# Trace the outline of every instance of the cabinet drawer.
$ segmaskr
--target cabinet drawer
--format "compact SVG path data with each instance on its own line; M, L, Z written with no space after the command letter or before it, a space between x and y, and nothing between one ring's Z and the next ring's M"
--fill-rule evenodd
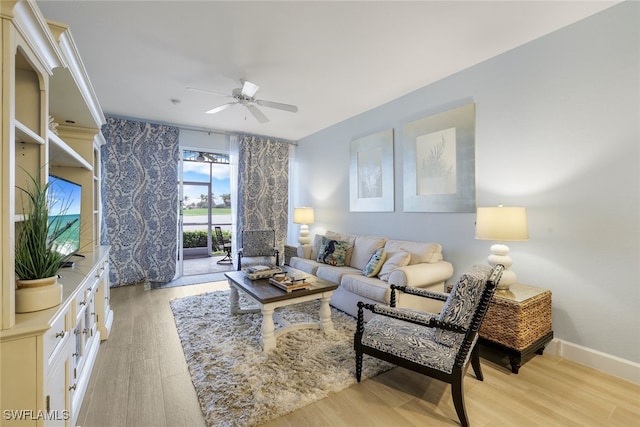
M87 296L88 294L84 290L80 290L76 295L73 300L72 305L72 309L73 327L77 326L80 320L81 316L83 316L86 309L88 303Z
M85 296L95 293L96 290L99 284L99 280L95 279L88 281L85 287Z
M54 322L51 328L44 333L43 338L43 342L44 356L48 363L53 359L66 340L69 339L69 329L67 312L60 315Z

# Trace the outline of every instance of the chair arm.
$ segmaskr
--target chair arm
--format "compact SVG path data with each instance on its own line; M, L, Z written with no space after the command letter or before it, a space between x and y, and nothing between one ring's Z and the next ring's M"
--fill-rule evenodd
M415 295L421 297L442 301L446 301L449 295L445 293L434 291L428 289L411 287L412 286L404 286L390 285L391 293L391 306L394 307L395 305L395 289L405 293Z
M433 285L443 282L452 277L453 273L453 268L452 264L446 261L440 261L433 263L420 263L397 268L390 273L388 281L389 285L423 287Z
M363 309L367 309L376 314L377 314L420 325L427 327L431 327L451 331L458 333L466 333L468 329L461 326L438 320L435 314L427 313L421 313L416 311L399 309L378 304L368 304L360 301L357 305L358 307L358 314L357 318L358 324L357 330L360 331L360 322L363 317ZM363 322L362 328L365 326Z

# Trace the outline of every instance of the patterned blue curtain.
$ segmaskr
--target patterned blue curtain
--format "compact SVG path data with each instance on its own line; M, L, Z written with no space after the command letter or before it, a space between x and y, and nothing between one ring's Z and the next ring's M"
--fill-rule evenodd
M103 171L102 177L103 227L102 244L111 245L110 260L110 282L113 287L144 282L167 282L173 279L176 271L178 186L179 128L115 118L108 118L103 130L106 142L101 151Z
M283 255L287 236L288 212L289 147L288 143L255 136L242 136L239 141L238 162L238 186L237 235L239 236L242 230L253 230L274 229L276 237L276 246ZM285 258L281 255L280 259Z

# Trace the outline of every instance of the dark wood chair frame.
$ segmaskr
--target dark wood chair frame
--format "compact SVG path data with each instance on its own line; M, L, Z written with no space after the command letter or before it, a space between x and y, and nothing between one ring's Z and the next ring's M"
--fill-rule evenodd
M214 229L216 237L218 249L223 251L227 254L223 258L217 261L217 264L232 264L232 247L230 241L225 241L223 236L221 227L215 225Z
M356 374L357 382L361 381L363 354L367 354L377 358L450 384L455 410L463 427L469 426L469 422L465 408L463 382L469 363L465 363L470 352L470 361L477 379L483 381L484 377L481 368L479 354L479 347L477 343L471 348L495 291L495 288L501 277L504 269L503 265L498 265L493 270L474 313L469 328L464 328L450 323L439 321L435 317L426 322L415 321L390 315L385 312L376 312L376 305L358 302L357 328L354 338L354 347L356 354ZM377 314L390 316L421 325L465 334L464 339L457 353L451 374L410 361L365 345L361 342L365 327L363 309L367 309ZM399 291L433 299L444 301L448 298L445 294L427 293L422 290L405 286L391 285L391 295L390 306L395 308L395 292Z

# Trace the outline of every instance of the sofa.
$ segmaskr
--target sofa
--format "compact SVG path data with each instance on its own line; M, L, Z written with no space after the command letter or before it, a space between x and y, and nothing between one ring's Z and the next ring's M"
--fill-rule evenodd
M442 258L442 245L435 243L427 243L388 239L384 237L357 235L329 231L322 235L316 235L312 244L298 246L296 256L290 258L289 265L294 268L339 285L330 301L330 305L355 317L357 313L357 301L374 304L390 304L390 288L392 284L400 286L405 285L443 292L445 283L453 274L453 266ZM396 307L439 313L443 304L438 301L433 301L400 292L396 294Z

